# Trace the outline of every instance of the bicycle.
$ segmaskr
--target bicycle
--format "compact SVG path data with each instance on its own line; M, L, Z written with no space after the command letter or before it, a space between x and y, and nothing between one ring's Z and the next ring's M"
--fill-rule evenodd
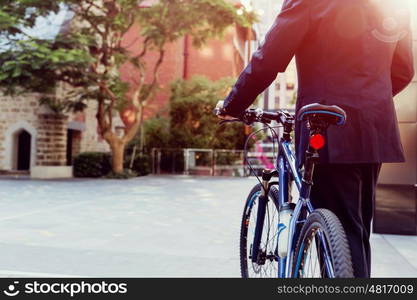
M221 122L242 122L249 126L258 122L267 126L274 134L274 138L278 140L278 152L275 170L264 169L262 173L262 181L252 189L246 201L241 224L240 243L240 261L242 277L276 277L280 278L301 277L319 277L330 278L353 277L353 270L350 250L344 229L336 215L327 209L315 209L310 201L310 192L313 185L313 180L314 167L319 158L318 150L324 147L325 143L324 132L331 125L343 125L346 120L346 114L341 108L314 103L303 107L298 111L297 118L300 122L306 122L310 133L310 142L305 153L304 170L299 170L296 165L291 136L295 125L296 117L286 111L269 112L258 109L250 109L245 111L242 117ZM272 121L276 121L283 129L283 133L280 139L270 125ZM297 203L293 202L290 193L293 182L300 193ZM215 112L218 116L222 112L216 108ZM271 181L273 177L277 177L277 181ZM247 152L247 142L245 148Z

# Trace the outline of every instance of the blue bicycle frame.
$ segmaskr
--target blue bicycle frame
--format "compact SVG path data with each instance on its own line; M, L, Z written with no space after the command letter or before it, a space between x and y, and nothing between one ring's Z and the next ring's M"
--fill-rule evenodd
M291 277L292 270L295 263L299 264L301 257L299 254L297 257L297 262L293 261L297 235L296 229L296 225L306 221L299 219L304 209L309 215L313 212L314 208L310 201L310 194L312 183L312 176L314 169L314 165L316 158L318 158L316 151L309 149L306 159L304 176L302 177L297 169L295 156L291 146L291 142L289 138L284 138L280 141L279 148L279 153L276 165L276 170L278 174L279 198L279 206L290 202L289 192L290 181L294 180L296 186L299 192L299 198L295 206L289 228L289 233L287 257L278 260L278 277L283 278L287 278ZM324 246L323 258L327 273L330 277L334 277L334 272L324 235L318 231L318 237Z

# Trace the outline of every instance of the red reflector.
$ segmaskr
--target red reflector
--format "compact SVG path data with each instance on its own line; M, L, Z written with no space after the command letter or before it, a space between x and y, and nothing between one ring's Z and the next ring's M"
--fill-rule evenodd
M320 134L315 134L310 137L310 146L316 150L318 150L324 147L325 143L325 138Z

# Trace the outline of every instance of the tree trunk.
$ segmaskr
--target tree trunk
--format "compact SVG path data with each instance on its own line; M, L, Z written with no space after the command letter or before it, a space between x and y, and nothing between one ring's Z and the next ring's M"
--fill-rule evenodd
M110 144L112 152L112 171L115 173L122 173L124 169L123 167L124 161L124 156L125 144L119 140L115 138Z

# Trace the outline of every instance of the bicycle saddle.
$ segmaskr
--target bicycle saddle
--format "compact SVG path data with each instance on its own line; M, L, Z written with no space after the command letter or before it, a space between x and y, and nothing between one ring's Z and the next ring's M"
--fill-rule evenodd
M334 105L330 106L317 103L313 103L302 107L299 111L296 118L300 121L315 119L319 119L324 121L332 125L344 125L346 121L347 116L345 111L339 107Z

